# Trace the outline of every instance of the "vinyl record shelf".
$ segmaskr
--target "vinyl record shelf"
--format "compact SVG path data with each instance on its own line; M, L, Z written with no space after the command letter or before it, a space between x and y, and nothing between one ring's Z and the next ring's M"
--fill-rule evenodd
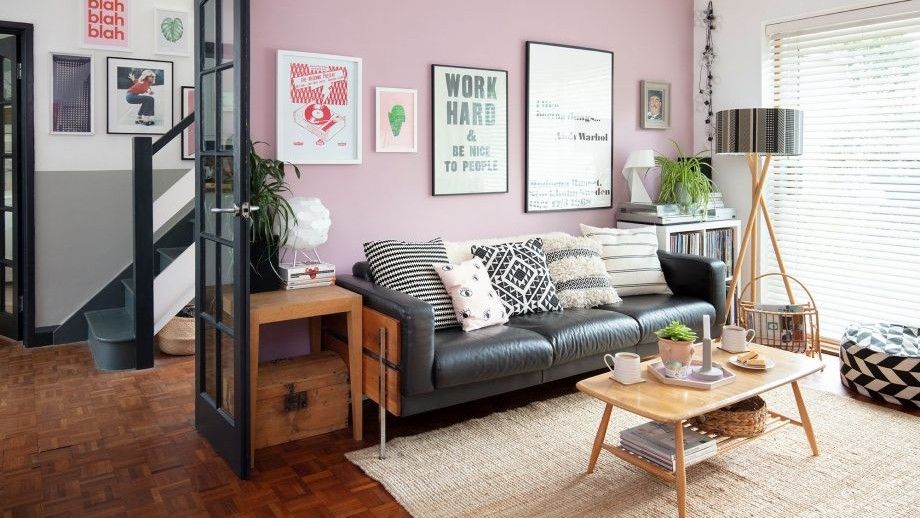
M670 253L691 253L721 260L727 264L727 281L730 281L733 272L731 267L740 244L740 227L741 221L737 219L722 220L660 225L630 222L621 220L617 222L617 228L628 229L647 227L655 229L660 249ZM729 246L713 247L715 243L722 242L716 239L717 235L727 236Z

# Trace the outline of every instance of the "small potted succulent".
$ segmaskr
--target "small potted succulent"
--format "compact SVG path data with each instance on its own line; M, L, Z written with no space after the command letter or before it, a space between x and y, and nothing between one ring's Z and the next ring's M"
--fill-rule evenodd
M688 377L690 373L692 359L694 352L694 343L697 337L696 333L689 327L677 321L672 321L669 325L655 332L659 339L659 353L667 376L673 378L684 379Z

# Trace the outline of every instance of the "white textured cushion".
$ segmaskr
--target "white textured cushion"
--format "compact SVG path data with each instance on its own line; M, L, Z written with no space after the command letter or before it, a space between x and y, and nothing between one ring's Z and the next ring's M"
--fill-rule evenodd
M457 264L469 260L473 257L471 250L472 245L484 245L491 246L509 243L517 243L526 241L530 239L537 238L545 239L549 238L572 237L568 234L563 232L550 232L541 234L532 234L517 236L493 238L480 239L456 242L445 241L444 243L450 262Z
M556 288L558 297L563 308L588 308L622 301L611 283L603 261L601 257L602 247L595 239L583 237L544 238L543 245L550 277Z
M582 224L581 229L584 236L594 239L602 245L602 258L611 281L617 292L621 297L646 294L672 294L668 287L657 255L658 243L656 232L653 228L643 227L632 229L599 228Z
M458 320L467 332L489 326L503 324L508 321L508 316L500 298L493 288L487 269L480 258L477 257L459 264L441 263L433 264L452 300L455 313Z

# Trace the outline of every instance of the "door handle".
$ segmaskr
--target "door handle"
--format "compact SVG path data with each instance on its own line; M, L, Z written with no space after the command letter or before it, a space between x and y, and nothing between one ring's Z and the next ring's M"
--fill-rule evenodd
M235 204L231 207L227 207L211 208L209 212L217 214L232 214L237 215L246 219L250 219L251 213L260 210L260 206L251 205L247 202L239 206Z

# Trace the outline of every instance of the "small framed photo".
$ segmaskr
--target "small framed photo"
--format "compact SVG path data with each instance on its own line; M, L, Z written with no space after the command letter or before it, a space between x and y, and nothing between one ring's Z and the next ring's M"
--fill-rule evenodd
M666 129L670 127L670 115L671 99L670 92L671 86L669 82L653 81L647 81L643 80L641 83L641 105L642 109L641 118L642 122L641 127L645 129Z
M93 75L94 60L91 54L58 53L54 52L51 55L51 120L50 133L57 135L94 135L94 96Z
M154 12L154 53L164 55L191 56L191 51L193 31L193 25L191 13L187 11L169 10L156 8Z
M376 139L376 152L398 152L413 153L417 152L417 90L396 88L376 87L376 108L375 117Z
M107 57L107 132L111 134L163 134L172 127L174 112L173 63L167 61L147 60Z
M181 160L194 160L196 153L195 137L196 137L195 129L196 129L195 123L193 123L183 130L180 136L181 140ZM181 112L180 121L184 119L189 115L193 113L195 109L195 88L192 86L180 86Z

